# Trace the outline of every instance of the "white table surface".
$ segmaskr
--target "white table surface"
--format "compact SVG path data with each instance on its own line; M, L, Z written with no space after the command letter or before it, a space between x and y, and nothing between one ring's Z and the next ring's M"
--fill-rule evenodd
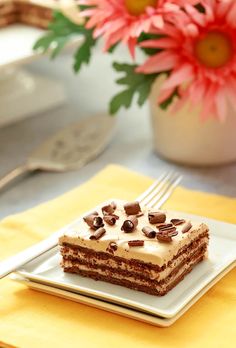
M58 174L48 173L40 173L29 176L0 194L0 217L19 212L60 195L86 181L105 166L111 163L119 164L149 176L156 177L165 170L175 169L184 174L183 185L192 189L207 191L236 197L236 164L223 167L203 169L178 166L157 157L152 150L151 135L147 106L141 109L134 107L127 111L121 111L117 117L118 125L117 132L112 142L105 152L97 159L79 171ZM62 107L10 126L0 129L0 176L23 162L32 150L52 133L66 125L79 119L87 114L99 111L106 110L108 101L117 88L114 82L111 62L114 56L105 56L97 52L89 69L85 68L79 76L74 76L71 68L72 58L70 54L65 54L55 61L51 63L46 56L24 67L32 71L41 73L49 76L56 77L64 82L68 95L69 104ZM125 56L121 52L115 54L118 61L125 62Z

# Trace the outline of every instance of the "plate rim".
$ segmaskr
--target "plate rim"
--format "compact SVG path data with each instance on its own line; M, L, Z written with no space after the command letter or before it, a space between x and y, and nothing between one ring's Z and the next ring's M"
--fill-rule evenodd
M128 308L118 304L112 303L81 294L69 291L52 286L34 282L28 279L21 276L17 273L14 273L12 279L24 284L30 288L39 291L71 300L100 309L130 318L132 319L141 321L150 324L161 327L169 327L172 325L183 315L209 290L221 279L228 273L236 266L236 262L234 262L229 265L227 269L223 270L216 278L209 283L187 304L174 316L169 318L159 316L152 314L147 313L137 310L134 308ZM84 299L84 301L79 301L74 298ZM41 289L44 288L51 291L45 291ZM68 296L61 296L65 294ZM31 286L32 283L35 286ZM93 305L90 305L92 301ZM100 305L102 302L103 306ZM95 304L99 304L98 306ZM57 294L60 293L61 295Z

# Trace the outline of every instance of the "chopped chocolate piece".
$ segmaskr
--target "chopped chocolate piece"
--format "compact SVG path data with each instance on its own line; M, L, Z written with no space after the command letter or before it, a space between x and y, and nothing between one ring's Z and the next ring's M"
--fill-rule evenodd
M87 223L89 227L95 230L99 228L104 226L103 221L104 220L100 217L96 215L92 214L89 215L84 217L83 220Z
M185 233L189 231L192 227L192 225L190 221L189 221L183 226L182 231L182 233Z
M111 215L105 215L103 219L104 219L104 220L108 225L112 226L116 224L116 220L117 220L115 216Z
M166 220L166 214L165 214L161 212L150 212L148 215L149 222L152 224L164 223Z
M184 219L179 219L175 218L177 219L171 219L171 223L176 226L180 225L186 222L185 221Z
M165 223L163 224L161 224L157 225L158 230L160 231L165 230L165 229L174 227L172 223L167 223L169 224Z
M138 220L136 216L130 216L129 219L125 220L121 228L121 230L122 230L126 233L130 233L134 231L138 224Z
M132 247L144 246L144 240L131 240L133 241L129 241L128 244L131 248Z
M91 213L91 214L84 217L83 216L83 220L87 223L89 227L93 227L93 225L95 217L97 217L97 215L93 213Z
M106 250L107 251L113 254L118 248L117 244L114 242L110 242Z
M102 211L103 215L109 214L107 215L109 215L113 214L116 208L116 206L114 202L111 203L107 205L102 207Z
M160 232L167 233L167 234L171 232L175 232L176 231L176 227L174 226L170 227L164 227L161 229L159 229Z
M144 233L146 237L150 238L154 238L156 237L156 233L158 233L151 228L152 227L147 226L143 228L142 227L142 232Z
M117 220L119 220L119 216L115 214L112 214L113 217Z
M104 226L103 219L101 217L97 216L94 218L93 228L96 229L100 228Z
M144 216L144 213L142 212L139 213L135 216L138 218Z
M99 215L97 211L94 211L89 214L90 215L94 215L98 216Z
M166 234L161 233L157 233L157 236L156 234L158 241L165 242L167 242L168 243L172 241L172 237Z
M129 202L124 205L124 209L127 215L135 215L141 212L141 208L140 207L139 202Z
M176 230L172 230L174 231L168 231L167 234L168 236L173 237L178 235L178 231Z
M101 227L102 228L97 229L90 237L90 240L97 240L101 238L106 232L106 231L105 229Z

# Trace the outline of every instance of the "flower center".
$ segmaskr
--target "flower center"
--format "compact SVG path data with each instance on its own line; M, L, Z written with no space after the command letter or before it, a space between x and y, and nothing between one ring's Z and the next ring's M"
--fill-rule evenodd
M195 54L197 58L201 63L210 68L218 68L223 66L228 63L231 58L233 54L233 47L231 39L228 35L222 32L218 31L210 31L203 37L199 39L196 43L195 50Z
M153 7L155 7L157 3L158 0L124 0L126 8L130 14L136 16L140 15L145 12L145 11L148 6Z

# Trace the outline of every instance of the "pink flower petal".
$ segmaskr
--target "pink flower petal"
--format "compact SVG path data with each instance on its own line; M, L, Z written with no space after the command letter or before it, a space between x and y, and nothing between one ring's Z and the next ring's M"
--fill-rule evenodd
M141 47L152 48L171 48L178 47L179 44L174 39L170 38L162 38L160 39L149 40L143 41L140 45Z
M194 21L196 23L201 26L205 26L206 22L204 15L201 13L194 7L189 4L186 4L185 7L186 12L189 14Z
M158 27L156 28L161 28L161 30L164 26L164 24L163 17L161 15L157 15L152 17L152 22L153 26Z
M171 73L170 77L165 81L162 87L162 89L167 89L175 87L182 84L182 83L187 82L192 78L194 77L194 71L193 67L189 64L183 64L183 65Z
M167 71L173 68L178 62L178 55L173 53L164 51L162 52L152 56L142 65L137 68L137 72L146 74L162 72L163 71Z
M166 100L171 96L175 89L176 88L169 88L171 89L161 90L159 95L158 98L158 104L160 104L164 102Z
M234 3L231 7L229 12L228 13L226 17L226 19L229 25L233 26L231 27L236 27L236 3Z
M128 47L132 58L135 59L135 48L137 44L137 42L136 38L130 38L128 42Z
M225 93L224 89L220 88L219 89L216 95L215 96L215 100L216 110L218 118L221 122L224 122L227 114L227 107L226 102Z
M210 117L211 115L212 117L215 109L214 104L215 106L215 103L214 98L217 92L217 87L215 84L211 84L208 88L205 95L205 98L202 99L202 111L200 115L201 120L204 121Z

